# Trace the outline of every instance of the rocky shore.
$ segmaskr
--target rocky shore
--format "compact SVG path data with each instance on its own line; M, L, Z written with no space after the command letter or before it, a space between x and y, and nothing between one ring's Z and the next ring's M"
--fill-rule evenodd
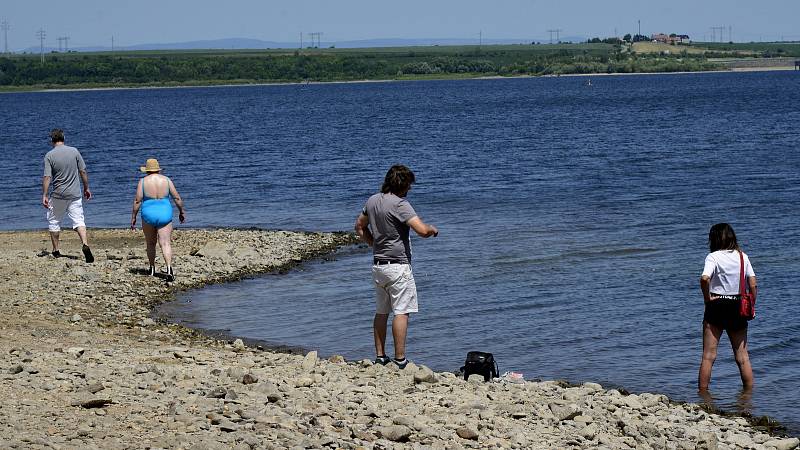
M176 291L286 268L353 242L353 235L250 230L180 230L174 235L176 283L148 276L142 234L124 230L89 230L97 262L88 265L78 258L80 245L73 234L62 235L62 253L76 256L56 259L50 256L47 232L0 232L0 448L122 449L126 448L181 449L346 448L382 449L397 448L567 448L796 449L799 439L773 436L739 418L710 414L694 404L675 404L659 394L626 395L590 382L576 387L559 382L485 382L477 375L465 381L450 373L435 373L421 365L410 364L405 370L374 365L369 361L348 361L336 356L321 360L314 351L302 356L247 347L240 341L219 341L173 324L155 322L150 315L155 305L173 298Z

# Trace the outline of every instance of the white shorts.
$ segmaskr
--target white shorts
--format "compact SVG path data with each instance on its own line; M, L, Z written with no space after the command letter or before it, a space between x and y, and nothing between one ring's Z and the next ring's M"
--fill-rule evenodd
M50 205L47 212L48 228L50 232L60 232L60 223L66 213L72 222L72 228L85 227L83 210L82 205L82 199L69 200L50 198L49 203Z
M373 265L372 271L376 289L376 313L381 314L388 314L391 310L395 315L418 312L417 294L415 282L410 264L387 264L383 265Z

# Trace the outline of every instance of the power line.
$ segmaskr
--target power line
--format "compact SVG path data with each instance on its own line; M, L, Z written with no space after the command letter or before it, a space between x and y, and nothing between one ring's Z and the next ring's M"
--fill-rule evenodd
M308 34L311 38L311 45L312 49L314 47L319 48L321 45L321 37L323 33L321 32L312 32ZM316 40L316 46L315 43L315 38Z
M10 28L8 23L7 21L3 21L0 25L0 30L1 28L4 33L4 38L5 36L4 42L5 46L4 47L4 53L7 54L9 53L8 46L8 32Z
M563 29L548 29L547 32L550 33L550 44L553 44L553 35L555 32L556 36L556 42L560 42L560 40L559 33L563 31Z
M40 49L41 63L44 64L44 41L46 36L46 32L42 29L39 29L36 33L36 34L40 41Z
M59 51L62 51L62 42L63 44L63 50L64 52L68 52L68 43L69 39L68 35L63 37L58 37L57 39L59 42Z
M710 27L712 31L712 42L715 42L716 31L719 31L719 42L722 43L723 41L723 34L726 27L724 26L713 26L715 27Z

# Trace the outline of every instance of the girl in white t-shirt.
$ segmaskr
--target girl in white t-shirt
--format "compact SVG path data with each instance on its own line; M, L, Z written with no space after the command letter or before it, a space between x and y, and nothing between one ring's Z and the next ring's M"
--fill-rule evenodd
M707 391L710 382L712 369L717 353L717 349L722 332L726 330L732 346L744 389L750 389L753 384L753 375L747 348L747 321L739 315L740 251L744 259L745 278L751 292L756 295L756 278L748 257L739 248L734 230L727 222L713 225L709 233L709 244L710 252L707 256L700 282L705 304L703 327L703 352L698 378L698 387L700 391Z

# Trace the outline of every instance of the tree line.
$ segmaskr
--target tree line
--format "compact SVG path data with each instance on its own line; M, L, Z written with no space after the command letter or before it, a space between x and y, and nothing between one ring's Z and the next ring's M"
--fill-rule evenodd
M657 58L637 56L622 52L617 45L605 49L586 49L528 52L468 50L460 52L419 54L412 51L404 53L331 53L307 54L301 53L248 55L238 54L228 56L185 54L154 56L122 55L48 55L43 64L38 57L26 56L0 57L0 87L46 86L195 84L265 82L333 81L349 80L411 78L420 76L481 75L540 75L555 74L709 70L715 67L701 58L661 57Z

